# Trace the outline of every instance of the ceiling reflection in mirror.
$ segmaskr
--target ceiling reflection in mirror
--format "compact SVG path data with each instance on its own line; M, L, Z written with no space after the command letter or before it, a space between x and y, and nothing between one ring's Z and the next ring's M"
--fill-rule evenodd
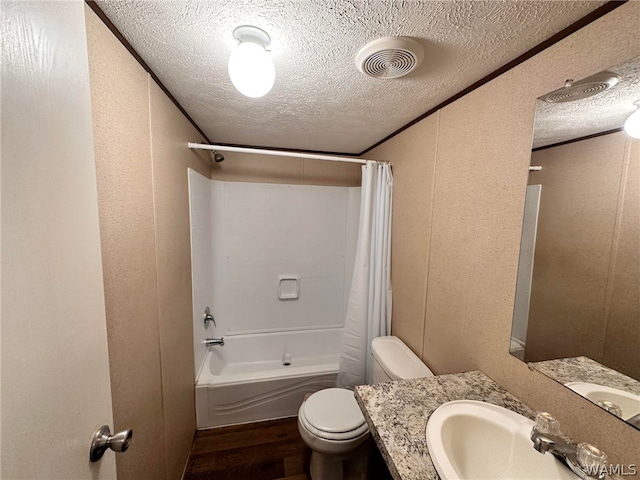
M556 103L549 102L549 93L537 100L531 164L542 169L529 172L510 349L513 355L619 417L640 429L640 141L626 133L622 126L637 109L640 98L640 56L580 80L568 80L565 86L551 93Z

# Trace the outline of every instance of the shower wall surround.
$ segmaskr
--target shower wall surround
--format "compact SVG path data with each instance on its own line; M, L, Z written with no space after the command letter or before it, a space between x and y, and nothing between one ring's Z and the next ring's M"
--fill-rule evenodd
M189 182L190 214L191 236L192 275L193 334L194 350L194 377L196 381L206 354L206 348L203 344L206 338L214 336L212 330L204 328L204 308L208 306L213 307L213 299L211 293L211 286L213 282L213 271L212 228L213 212L211 197L211 180L192 170L188 170ZM213 312L214 318L218 315L214 308Z
M353 267L359 215L360 188L213 181L193 171L189 171L191 212L194 313L194 352L196 377L207 349L201 344L206 337L331 328L339 328L343 326ZM279 276L298 276L298 299L278 298ZM210 306L217 323L204 329L202 317L205 306ZM281 288L294 287L295 280L285 280Z

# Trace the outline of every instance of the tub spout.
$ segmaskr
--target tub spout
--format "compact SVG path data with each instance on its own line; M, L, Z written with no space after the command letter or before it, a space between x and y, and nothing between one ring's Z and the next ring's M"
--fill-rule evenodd
M223 336L222 338L206 338L205 342L205 346L207 347L216 346L223 346L225 345Z

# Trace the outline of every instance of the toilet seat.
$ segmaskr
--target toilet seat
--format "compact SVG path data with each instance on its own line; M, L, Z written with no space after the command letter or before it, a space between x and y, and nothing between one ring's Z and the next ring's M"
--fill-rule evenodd
M327 440L342 441L354 439L368 432L368 427L351 391L340 388L329 388L317 392L310 396L302 405L299 412L299 418L304 427L311 433L319 437Z

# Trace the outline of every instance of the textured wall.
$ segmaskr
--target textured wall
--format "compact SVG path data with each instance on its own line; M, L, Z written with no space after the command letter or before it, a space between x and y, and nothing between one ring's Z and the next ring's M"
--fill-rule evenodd
M199 137L195 129L154 82L150 81L150 110L157 267L158 275L159 322L162 375L162 389L167 479L181 478L195 430L195 395L193 379L193 315L202 315L192 310L191 262L189 212L188 167L206 176L210 175L208 159L202 152L197 153L187 148L185 144L191 139Z
M392 324L393 334L400 337L418 356L424 356L423 343L428 264L430 246L433 187L435 176L436 147L439 118L438 112L368 153L367 158L393 161L394 189L393 210L392 269L393 301Z
M640 379L638 347L640 331L638 324L640 291L638 261L640 225L637 221L640 204L637 173L639 158L630 156L630 137L622 132L533 152L531 162L544 168L529 175L529 184L542 184L542 192L537 235L529 321L526 339L526 362L584 355L602 363L606 343L608 366Z
M216 180L228 181L316 185L339 186L361 186L361 165L353 163L334 162L262 155L223 152L225 156L225 161L214 165L212 171L212 178Z
M116 456L118 479L175 479L181 477L190 450L195 427L193 368L190 243L187 176L187 166L210 176L207 155L187 150L186 143L192 140L201 141L200 136L129 53L90 9L85 6L90 68L94 133L95 137L101 237L115 428L133 428L135 433L132 446L126 455Z
M620 200L618 215L617 230L606 308L606 328L603 363L634 377L640 380L640 228L640 140L632 140L627 136L626 146L626 161L622 182L624 186Z
M508 353L525 191L527 180L536 97L561 86L566 78L581 78L640 54L640 45L637 41L637 26L640 22L640 2L630 2L441 110L436 143L436 170L431 219L432 229L428 267L423 268L422 275L428 280L423 357L436 373L480 369L534 409L550 411L558 417L564 430L577 440L589 441L603 448L613 461L640 462L638 447L640 432L539 373L533 372ZM425 167L415 160L391 153L394 169L409 168L405 176L396 175L395 194L406 188L415 191L414 219L429 213L423 210L425 195L408 181ZM413 287L414 276L395 268L393 280L394 293ZM394 225L394 249L404 244L420 257L422 249L418 242L405 241L397 221ZM402 330L414 331L414 326L404 327L414 319L397 315L393 329L408 343L416 342ZM407 130L393 140L399 144L416 142ZM423 191L432 188L428 177L422 183ZM429 117L416 125L434 121Z
M534 152L532 156L532 164L543 166L542 171L530 173L529 182L543 184L540 204L525 358L528 362L583 355L599 361L603 349L605 328L604 319L607 282L625 148L624 132Z
M126 455L116 455L118 479L163 478L165 467L164 456L157 446L164 445L158 313L158 302L151 164L148 87L148 75L95 14L85 4L91 81L92 103L102 254L114 420L114 429L132 428L135 434L133 443Z

